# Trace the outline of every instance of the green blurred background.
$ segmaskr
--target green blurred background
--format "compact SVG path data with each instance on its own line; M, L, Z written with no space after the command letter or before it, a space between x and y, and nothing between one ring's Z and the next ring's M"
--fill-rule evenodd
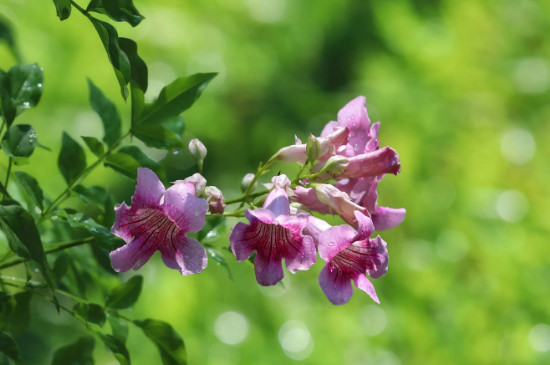
M220 187L229 198L239 195L240 178L281 147L292 143L295 134L304 139L309 131L317 135L345 103L358 95L366 95L371 121L381 121L380 140L400 152L402 173L386 177L379 186L380 205L407 208L407 218L401 226L381 234L388 243L390 262L388 274L374 282L382 304L378 305L357 289L348 305L334 307L325 297L316 283L322 260L309 271L285 275L284 287L263 288L256 284L252 266L227 256L234 277L231 281L213 261L203 274L186 277L163 266L158 255L139 272L146 277L142 296L128 316L138 318L150 317L170 322L186 342L190 364L484 364L550 364L549 170L550 102L550 2L526 0L359 1L241 0L222 1L134 0L135 5L146 18L137 28L117 23L119 34L136 40L150 73L150 99L173 78L197 72L220 72L197 103L184 115L187 125L186 138L199 137L209 150L204 173L210 184ZM116 79L100 42L88 20L75 11L67 21L59 22L52 1L2 0L0 14L13 24L23 61L39 63L44 69L45 87L41 103L18 119L34 125L40 142L53 151L37 150L28 165L17 168L37 176L48 196L55 197L63 190L62 178L55 168L61 133L101 136L101 122L88 105L87 76L117 103L127 124L130 107L122 102ZM84 330L75 320L56 313L52 305L34 301L33 324L21 348L41 355L23 354L37 363L48 362L52 348L71 341ZM86 184L108 183L118 201L129 201L135 183L101 167L86 180ZM133 364L159 363L156 349L137 330L130 330L129 346ZM172 161L174 177L189 167L190 159L183 153ZM5 70L16 63L6 46L0 45L0 68ZM96 360L101 364L117 363L98 343ZM153 158L163 157L160 151L148 150ZM3 158L0 166L2 177L7 163Z

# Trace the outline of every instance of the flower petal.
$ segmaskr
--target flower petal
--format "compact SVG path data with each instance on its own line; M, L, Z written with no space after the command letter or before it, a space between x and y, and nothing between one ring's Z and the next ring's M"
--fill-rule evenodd
M141 239L137 239L109 253L111 261L111 265L116 272L125 272L131 269L137 270L147 262L155 252L157 248L154 240L148 240L143 237Z
M280 259L276 260L270 260L270 257L265 257L262 255L256 255L254 262L255 272L257 281L260 285L267 286L275 285L278 282L284 277L281 261Z
M388 263L389 259L386 242L379 236L375 238L369 240L367 245L369 258L366 271L372 278L378 278L386 274L388 270Z
M292 248L288 250L285 256L285 263L287 268L290 272L294 273L298 270L308 270L316 261L316 251L315 244L311 236L302 236L301 245L297 247L293 246Z
M357 236L355 240L360 240L367 239L371 236L374 231L374 226L372 220L361 212L356 210L354 213L357 222L358 232Z
M345 276L338 275L338 270L330 270L330 264L327 264L321 271L318 278L319 283L322 290L332 304L339 305L347 303L353 294L353 289L351 285L351 279Z
M319 241L318 248L320 256L326 261L328 262L341 251L350 245L357 233L353 228L347 225L338 225L330 228L323 232Z
M202 245L196 240L192 238L185 237L184 234L181 234L174 239L170 240L159 246L159 250L161 251L161 256L163 261L167 267L178 270L183 275L188 275L202 272L205 267L206 269L208 261L206 251Z
M284 188L275 188L270 192L265 201L263 207L268 210L272 211L275 217L282 216L287 216L290 214L289 199L288 195Z
M402 223L405 217L406 211L404 208L400 208L378 207L376 209L376 213L372 214L372 219L376 230L386 230L397 226Z
M349 131L348 143L352 146L356 154L363 153L367 142L370 123L367 111L365 96L359 96L346 104L338 113L338 120L342 126L348 127Z
M360 274L355 278L354 279L355 284L357 288L362 290L368 294L375 302L380 303L380 302L375 291L375 289L373 285L364 274Z
M397 175L400 171L400 160L396 151L390 147L386 146L373 152L357 155L348 159L349 165L340 173L339 177L351 177L351 178L375 176L390 173Z
M237 261L243 261L249 258L256 249L255 243L255 239L257 235L256 229L259 224L252 225L248 225L242 222L238 222L233 228L229 236L229 239L231 246L232 251L236 257Z
M137 175L137 183L135 192L132 198L132 207L136 208L154 207L158 206L165 191L165 188L162 183L154 172L147 168L138 168Z
M125 219L128 215L131 210L131 208L127 206L125 202L115 207L115 222L111 228L111 232L118 237L122 238L126 242L130 242L132 239L132 235L130 231L128 226L124 224Z
M163 206L163 211L169 218L175 222L180 230L186 233L199 231L204 225L206 212L208 211L208 204L206 200L201 198L194 197L195 189L193 184L186 182L178 182L169 188L165 194Z

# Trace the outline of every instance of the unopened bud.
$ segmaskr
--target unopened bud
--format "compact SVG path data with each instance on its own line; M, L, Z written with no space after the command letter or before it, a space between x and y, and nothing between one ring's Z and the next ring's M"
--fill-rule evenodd
M321 155L321 145L317 137L313 136L310 132L310 134L307 141L306 148L306 154L309 162L313 162L318 159Z
M247 190L254 179L255 178L255 174L251 173L247 173L243 178L241 182L241 191L243 192L247 191ZM256 181L253 186L250 190L250 192L252 192L256 189L257 185Z
M193 184L195 187L195 196L200 197L204 192L206 184L206 180L200 173L196 173L191 176L184 179L183 181L186 182Z
M320 172L339 173L349 165L349 159L344 156L338 155L334 155L328 159L320 171Z
M225 203L223 195L221 191L217 187L213 186L207 186L205 189L205 193L207 201L209 205L209 212L216 214L223 214L225 207Z
M199 168L199 171L202 171L203 163L204 160L207 154L207 150L203 143L198 139L194 138L196 139L192 139L189 143L189 150L191 154L192 157L197 164Z

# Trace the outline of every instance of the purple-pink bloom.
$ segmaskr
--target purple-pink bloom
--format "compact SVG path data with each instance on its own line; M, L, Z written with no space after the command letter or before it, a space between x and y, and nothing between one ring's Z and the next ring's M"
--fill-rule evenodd
M132 269L137 270L149 260L156 250L160 251L163 262L170 268L178 270L183 275L199 273L207 266L207 257L205 249L194 238L185 237L187 233L199 231L204 225L208 204L205 199L195 197L195 188L192 183L180 181L166 189L153 171L146 168L139 168L137 174L137 184L130 208L124 202L115 208L116 218L111 230L113 234L123 239L127 244L110 253L111 263L115 271L122 272Z
M325 230L310 227L306 231L314 236L314 239L318 241L318 248L320 256L326 261L326 266L320 271L319 282L321 288L332 304L339 305L347 303L351 297L353 292L350 280L353 280L356 287L364 291L375 301L379 303L374 287L365 274L373 278L379 278L387 272L388 264L388 254L386 244L379 236L371 240L370 236L374 230L374 226L370 218L356 210L355 214L358 225L357 231L348 225L335 226ZM311 220L312 225L318 225L319 220Z
M273 189L266 198L263 208L246 211L245 216L249 221L248 225L242 222L235 225L229 237L232 250L236 257L237 261L244 261L256 252L254 263L256 278L259 284L265 286L274 285L283 278L282 259L284 258L287 269L294 274L298 270L306 270L316 262L316 249L312 238L301 233L308 223L308 218L307 214L290 215L289 199L286 190L291 183L286 176L282 175L273 178Z

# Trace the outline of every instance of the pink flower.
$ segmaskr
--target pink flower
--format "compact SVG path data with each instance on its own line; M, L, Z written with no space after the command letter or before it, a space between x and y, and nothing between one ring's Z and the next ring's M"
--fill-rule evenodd
M365 274L373 278L379 278L387 272L388 264L388 254L385 242L378 236L373 239L369 238L374 230L372 220L357 210L355 213L358 224L358 231L347 225L335 226L327 229L319 224L320 220L310 220L314 227L307 227L306 232L311 234L318 243L319 254L326 262L326 266L320 271L319 282L321 288L331 303L338 305L347 303L351 297L353 292L350 280L353 280L356 287L364 291L375 301L379 303L374 287Z
M237 261L243 261L249 258L255 250L256 254L254 261L255 272L258 283L265 286L274 285L283 278L282 259L284 258L288 270L293 273L299 270L306 270L316 262L316 249L311 236L303 235L302 231L308 223L307 214L290 215L289 199L286 190L291 183L286 176L282 175L273 178L274 189L269 193L262 209L249 210L244 214L250 223L246 224L242 222L235 225L229 237L232 250L236 257Z
M111 230L113 234L123 239L127 244L110 253L111 263L115 271L122 272L132 269L137 270L149 260L156 250L160 251L163 262L170 268L179 270L182 275L188 275L194 273L200 273L207 265L207 257L205 249L194 239L186 237L186 233L199 231L204 225L208 204L205 199L195 198L195 186L191 183L181 181L176 183L166 190L154 172L146 168L139 168L137 175L137 184L130 208L124 202L115 208L116 218Z

